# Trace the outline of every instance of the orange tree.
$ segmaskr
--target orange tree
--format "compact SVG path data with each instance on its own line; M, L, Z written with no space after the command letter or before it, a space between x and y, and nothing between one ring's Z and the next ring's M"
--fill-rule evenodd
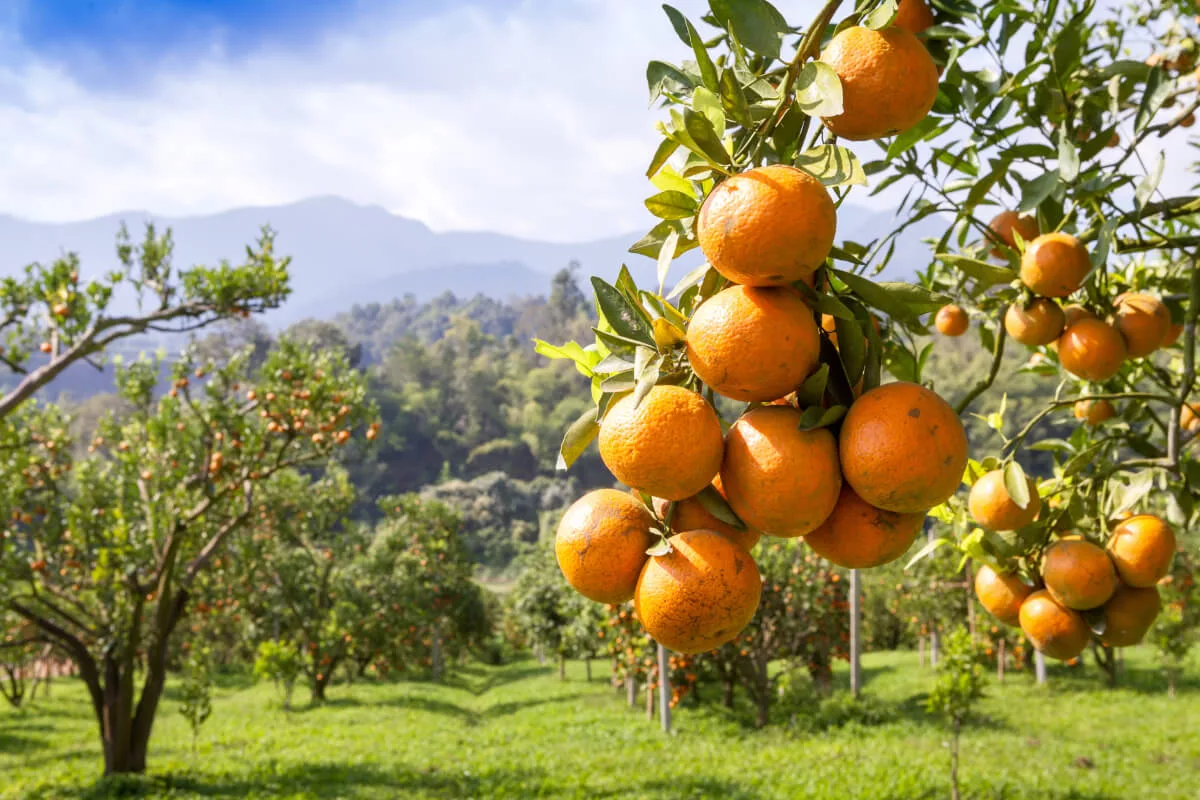
M1192 453L1189 402L1195 383L1195 318L1200 302L1200 274L1195 263L1198 198L1164 191L1169 142L1184 141L1199 102L1192 66L1197 23L1183 3L1159 2L1115 10L1086 1L959 8L946 35L964 54L946 69L940 119L929 118L864 169L912 186L901 206L909 221L937 214L949 222L921 279L926 288L950 295L975 325L979 343L993 353L993 370L957 403L961 412L975 407L993 385L1006 352L1015 349L1029 356L1024 369L1054 388L1051 398L1014 421L1002 401L982 410L1003 439L998 453L969 463L969 502L954 501L938 513L955 531L932 546L952 541L963 553L995 568L1002 579L976 585L984 607L1022 629L1040 651L1070 661L1094 642L1101 665L1112 663L1109 648L1140 642L1161 606L1156 587L1195 518L1194 495L1200 471ZM1044 432L1065 419L1074 425L1067 434L1047 437ZM912 363L922 352L914 346L898 358ZM1035 480L1024 472L1034 462L1042 465Z
M5 338L0 350L0 362L19 377L14 386L6 386L0 399L0 418L6 417L71 365L78 362L96 363L107 346L121 339L148 332L161 333L195 330L225 318L246 316L279 306L288 297L288 259L274 256L274 235L266 228L256 247L247 249L245 264L179 269L172 265L173 242L170 231L158 236L153 226L148 226L143 241L135 247L124 227L119 231L116 248L121 267L98 278L84 281L78 256L71 253L46 265L35 263L26 267L22 275L0 279L0 332ZM136 311L121 313L119 309L133 305Z
M58 418L48 414L49 429L25 428L23 434L57 454L31 476L36 492L10 511L3 561L3 602L9 610L32 623L58 651L75 662L92 702L103 744L106 774L145 770L147 747L164 684L171 639L188 608L194 584L252 523L257 496L287 468L329 462L339 446L367 417L364 380L337 354L314 353L283 340L255 375L246 376L241 355L220 367L193 364L186 356L172 366L173 389L155 400L160 365L145 359L117 369L119 391L133 409L126 416L103 419L85 457L71 462Z

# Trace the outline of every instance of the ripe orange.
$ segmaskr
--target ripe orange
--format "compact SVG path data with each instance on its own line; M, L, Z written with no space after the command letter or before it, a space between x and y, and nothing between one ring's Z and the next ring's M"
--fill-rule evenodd
M1087 250L1075 237L1064 233L1048 233L1036 237L1028 246L1022 258L1019 279L1036 294L1055 298L1066 297L1081 287L1091 267Z
M901 514L876 508L863 501L848 484L843 484L838 501L832 513L821 525L806 536L804 540L817 554L837 565L852 569L870 568L888 563L902 556L909 548L921 530L925 516L924 512Z
M1036 519L1041 508L1041 504L1036 481L1026 475L1030 498L1029 505L1023 508L1016 503L1009 493L1005 485L1003 470L993 470L980 477L973 485L970 492L968 504L971 515L980 526L993 531L1003 531L1016 530L1027 526Z
M1020 626L1035 648L1047 656L1064 661L1070 660L1080 655L1086 647L1090 639L1090 629L1081 615L1059 603L1046 591L1035 591L1022 603L1019 614Z
M1157 587L1139 588L1122 585L1103 608L1105 628L1100 640L1109 646L1118 647L1132 646L1141 642L1161 610L1161 601Z
M762 535L759 531L748 525L740 529L713 516L705 507L697 495L676 503L670 523L673 531L680 532L695 530L710 530L718 532L740 545L748 551L756 545ZM659 498L654 498L655 513L665 518L668 502ZM714 487L724 496L718 477L714 482Z
M903 28L914 34L918 34L931 27L935 24L933 13L923 0L900 0L896 15L891 24Z
M1185 404L1181 407L1180 420L1180 427L1189 432L1193 432L1200 427L1200 404Z
M704 255L717 271L734 283L756 286L785 285L801 279L811 284L814 272L822 265L833 244L836 228L836 210L830 194L819 181L803 171L784 165L769 165L735 175L716 186L705 201L697 218L697 237Z
M910 31L894 26L878 31L852 25L834 36L821 54L821 61L831 66L842 82L843 114L823 119L825 125L837 136L852 140L876 139L908 130L923 120L933 105L938 93L938 74L936 65L924 45Z
M940 396L922 386L906 382L895 382L878 387L865 393L852 405L843 422L840 438L840 456L844 477L864 501L878 508L901 513L923 512L943 502L958 489L967 460L968 445L965 432L957 414Z
M701 380L719 394L736 400L767 402L787 394L799 386L819 363L820 339L812 312L800 294L790 287L770 288L731 286L700 304L687 328L687 353L690 364Z
M1069 326L1058 341L1058 354L1063 367L1070 373L1081 379L1097 382L1106 381L1117 373L1126 356L1126 345L1121 335L1116 329L1097 319L1084 318Z
M651 557L646 563L638 580L634 599L636 614L648 633L665 648L681 654L693 654L714 649L735 638L752 619L757 609L761 593L761 576L754 561L742 547L714 531L694 530L676 534L669 539L672 551L664 555Z
M1071 304L1064 307L1064 327L1068 327L1081 319L1087 318L1098 319L1095 314L1083 306L1078 304Z
M1116 415L1116 409L1110 401L1101 399L1095 401L1083 399L1076 402L1073 408L1074 415L1077 419L1084 420L1088 425L1093 426L1101 424Z
M1016 230L1027 245L1039 235L1039 226L1035 217L1028 215L1022 215L1015 211L1005 210L992 219L989 225L990 234L989 238L1010 248L1016 247L1016 241L1012 231ZM990 250L992 255L1001 258L1005 258L1007 254L1004 248L998 244Z
M569 585L581 594L594 601L613 604L626 602L633 598L638 578L647 559L646 550L653 544L654 538L650 531L655 521L643 504L626 493L611 489L597 489L583 496L569 507L558 526L555 539L555 551L558 563Z
M742 520L765 533L788 538L806 534L825 521L836 505L842 482L836 441L828 429L800 430L801 411L787 406L765 406L746 412L728 431L720 478L730 505Z
M980 564L975 575L974 588L976 596L985 609L993 616L1004 624L1015 626L1020 625L1020 609L1023 602L1034 590L1027 585L1014 573L999 573L987 564Z
M1048 592L1062 605L1077 610L1085 610L1100 607L1111 597L1118 584L1116 569L1104 549L1082 538L1071 538L1058 540L1045 551L1042 569L1042 577Z
M1172 527L1163 520L1154 515L1142 514L1125 519L1114 530L1108 544L1108 552L1122 581L1127 585L1138 588L1152 587L1167 574L1176 549L1176 538Z
M944 335L951 337L957 337L963 335L969 327L969 320L967 314L961 307L951 304L942 307L936 314L935 323L937 330Z
M1169 310L1158 298L1142 293L1124 295L1118 303L1115 312L1114 325L1126 341L1128 357L1144 357L1160 347L1168 334L1171 326L1171 319Z
M1015 340L1028 346L1046 345L1057 340L1063 331L1065 324L1065 315L1062 309L1052 300L1045 298L1036 298L1027 308L1018 303L1010 304L1005 317L1005 328L1009 335Z
M1172 323L1168 329L1168 331L1161 344L1160 347L1165 348L1173 345L1177 342L1184 331L1184 325Z
M602 461L620 482L649 494L671 500L681 500L697 493L710 483L720 467L723 449L721 426L715 411L699 394L678 386L661 385L653 387L635 409L632 393L612 403L600 424L599 448Z

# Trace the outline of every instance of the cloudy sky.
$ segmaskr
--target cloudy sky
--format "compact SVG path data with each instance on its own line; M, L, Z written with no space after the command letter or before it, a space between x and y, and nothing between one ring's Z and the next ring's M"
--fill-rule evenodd
M651 57L682 60L685 54L657 3L649 0L322 0L0 0L0 212L38 220L75 220L133 208L179 216L335 194L418 219L437 229L490 230L563 242L641 229L648 219L640 201L649 192L642 171L656 140L646 98L644 66ZM811 18L819 0L777 2L789 19ZM675 4L694 17L703 2L680 0Z

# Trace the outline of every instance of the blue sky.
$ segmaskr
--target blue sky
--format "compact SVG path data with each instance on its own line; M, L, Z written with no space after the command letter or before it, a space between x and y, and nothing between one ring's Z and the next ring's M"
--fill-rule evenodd
M234 207L285 203L317 195L337 195L420 220L436 229L486 230L555 241L577 241L643 230L650 221L641 201L652 191L642 172L658 140L646 102L645 63L654 57L677 61L690 57L652 0L321 0L0 0L0 212L37 220L77 220L138 208L170 216L212 213ZM788 19L809 19L821 0L777 0ZM886 208L891 201L856 192L850 201ZM695 19L705 0L679 0L675 4ZM874 144L863 144L861 154L873 158Z

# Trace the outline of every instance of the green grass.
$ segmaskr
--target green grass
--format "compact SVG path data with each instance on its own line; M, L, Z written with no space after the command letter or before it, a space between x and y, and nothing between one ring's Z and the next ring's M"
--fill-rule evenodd
M675 709L676 734L668 738L608 687L602 667L585 684L582 664L571 663L568 682L559 683L552 667L525 661L501 667L467 666L446 686L425 683L361 684L332 687L328 705L284 714L269 687L229 681L220 690L195 756L174 695L164 701L152 744L150 776L129 783L96 783L101 764L95 728L80 686L57 682L52 698L21 712L0 711L0 798L83 798L116 796L260 798L512 798L545 797L612 798L940 798L948 796L946 742L942 727L923 712L922 700L931 676L910 653L883 653L866 657L867 691L894 709L895 721L871 728L841 728L813 735L796 735L781 726L758 732L746 727L744 715L709 706ZM1049 689L1035 687L1026 675L1011 675L1004 685L991 684L979 718L967 729L962 750L965 796L981 798L1177 798L1194 796L1200 783L1200 675L1189 673L1176 700L1166 698L1164 685L1146 654L1132 653L1122 689L1102 689L1096 671L1053 670Z

